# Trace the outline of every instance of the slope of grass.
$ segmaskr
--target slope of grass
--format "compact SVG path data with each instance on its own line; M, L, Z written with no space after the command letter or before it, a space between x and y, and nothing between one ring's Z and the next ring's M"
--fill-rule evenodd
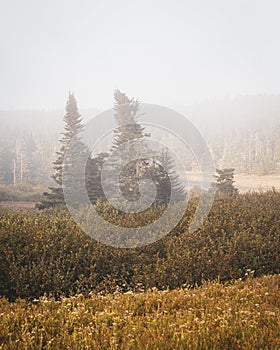
M79 294L70 298L63 298L57 301L43 297L31 302L20 299L11 304L4 298L0 300L0 314L1 318L0 335L0 349L131 349L253 349L278 349L280 342L279 324L280 320L280 300L279 295L280 275L272 275L253 279L249 277L245 282L240 280L223 285L218 282L209 282L196 289L178 289L170 291L160 291L153 289L143 293L116 293L103 296L97 293L87 298Z

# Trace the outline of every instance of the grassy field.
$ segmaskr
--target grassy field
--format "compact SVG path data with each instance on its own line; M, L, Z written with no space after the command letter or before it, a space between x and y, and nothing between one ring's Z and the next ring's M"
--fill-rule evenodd
M19 299L14 303L10 303L5 299L0 299L0 314L1 318L0 335L0 349L97 349L185 349L279 349L280 339L279 327L280 317L280 300L279 295L280 275L273 275L253 279L249 277L246 281L235 281L223 286L217 281L205 284L198 288L192 289L178 289L171 291L160 291L153 289L143 293L116 293L104 296L97 294L87 298L80 295L69 298L63 298L57 301L43 297L29 302Z

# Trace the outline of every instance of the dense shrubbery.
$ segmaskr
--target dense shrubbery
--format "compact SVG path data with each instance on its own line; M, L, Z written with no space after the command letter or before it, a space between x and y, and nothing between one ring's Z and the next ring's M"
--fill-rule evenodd
M16 185L0 185L0 201L17 201L36 202L42 200L43 196L42 194L44 190L42 187L35 187L31 185L25 184L18 184Z
M126 250L108 247L94 241L80 230L65 210L59 209L40 212L25 213L2 210L0 222L0 294L13 299L17 297L34 298L45 294L57 297L62 294L69 295L81 292L86 294L91 291L104 292L135 290L141 290L153 287L161 289L201 284L205 280L213 280L219 276L222 281L243 277L251 270L256 276L280 273L280 219L279 215L280 201L280 193L273 191L263 193L249 193L238 195L232 198L222 197L217 198L207 219L199 230L193 233L188 233L188 225L196 207L193 199L190 204L184 217L171 234L163 239L145 247Z

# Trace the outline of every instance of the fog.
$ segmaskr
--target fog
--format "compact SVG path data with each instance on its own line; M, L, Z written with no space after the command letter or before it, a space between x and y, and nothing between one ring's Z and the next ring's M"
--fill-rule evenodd
M0 23L1 62L0 69L0 110L37 109L63 109L68 90L74 91L81 108L95 108L102 110L112 107L112 94L116 87L144 102L176 107L189 105L205 100L251 94L278 94L280 75L279 65L280 59L279 39L280 29L279 15L280 3L275 0L262 1L258 0L216 1L149 1L145 0L137 1L114 0L96 1L81 1L1 0Z
M0 22L0 97L0 165L6 172L2 174L2 183L9 184L18 181L13 164L22 164L24 152L32 158L29 162L36 171L34 183L49 183L52 167L63 129L64 109L69 90L74 92L84 124L99 112L112 108L114 90L118 89L143 103L165 106L183 114L197 127L211 150L216 168L234 167L237 174L278 176L280 169L280 90L279 86L280 76L279 64L280 58L279 40L280 36L280 4L277 0L197 1L146 1L107 0L103 1L75 1L7 0L1 1ZM183 156L187 172L197 172L197 166L188 152L178 144L174 152ZM174 144L172 140L152 132L153 137ZM172 127L177 123L171 118ZM21 182L25 173L21 170Z

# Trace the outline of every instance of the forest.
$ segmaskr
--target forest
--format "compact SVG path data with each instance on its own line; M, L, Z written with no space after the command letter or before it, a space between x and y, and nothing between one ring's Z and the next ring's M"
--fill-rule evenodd
M279 174L280 170L280 147L278 141L280 137L280 126L277 112L280 108L279 97L271 95L245 96L229 100L211 101L182 108L182 113L195 122L203 134L212 149L217 167L222 168L231 167L235 168L237 173L262 175ZM0 170L0 184L28 184L46 187L51 184L52 163L55 159L55 153L59 147L59 134L63 126L63 110L59 111L44 111L0 112L0 135L0 153L1 157ZM98 110L82 110L81 114L85 121L96 114ZM189 171L196 171L195 165L189 159Z

